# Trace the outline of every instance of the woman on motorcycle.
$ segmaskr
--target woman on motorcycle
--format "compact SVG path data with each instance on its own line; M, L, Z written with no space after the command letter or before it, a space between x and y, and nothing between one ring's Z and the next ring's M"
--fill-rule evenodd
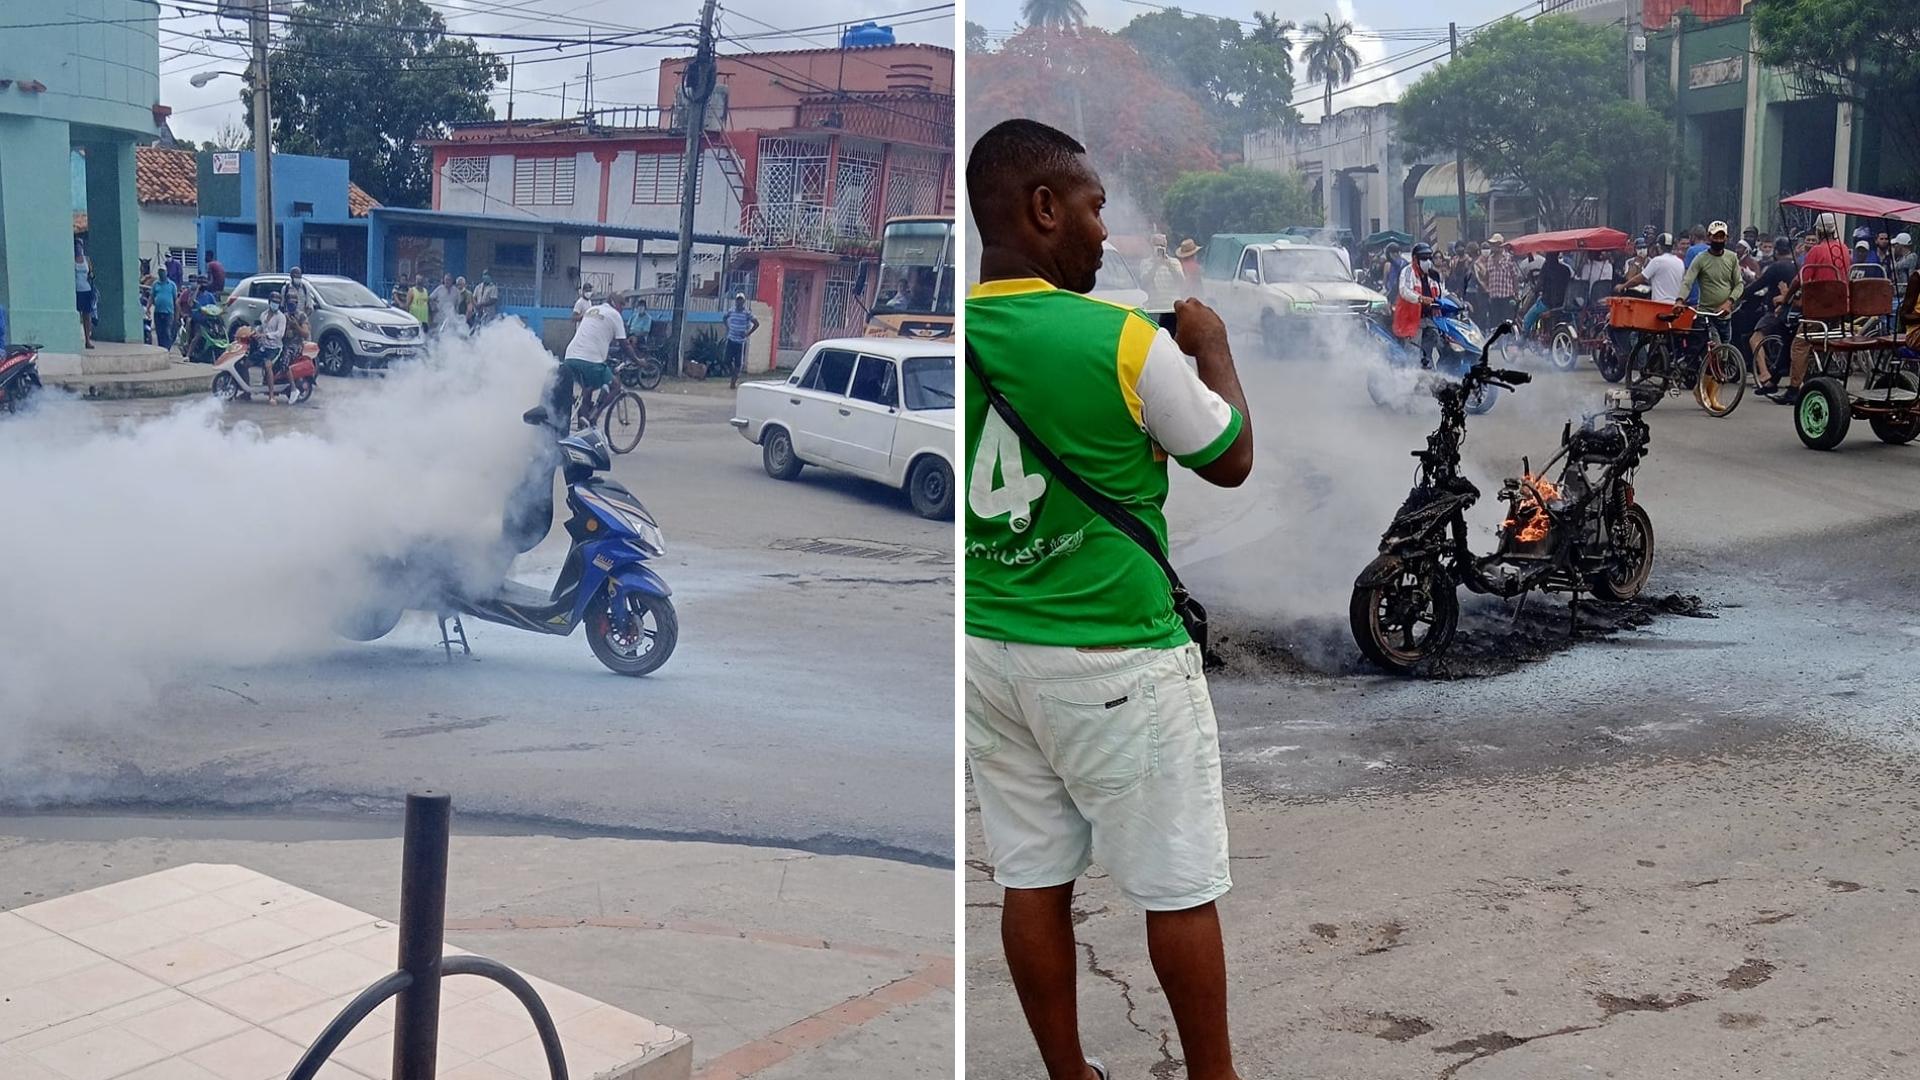
M1433 318L1440 300L1446 296L1446 288L1431 245L1421 241L1412 248L1412 263L1400 275L1394 330L1396 336L1409 340L1417 339L1423 368L1431 368L1433 356L1440 346L1440 333Z

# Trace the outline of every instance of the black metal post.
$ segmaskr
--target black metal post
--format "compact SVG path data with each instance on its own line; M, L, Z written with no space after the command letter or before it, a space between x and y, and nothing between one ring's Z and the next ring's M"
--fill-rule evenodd
M451 802L450 795L430 791L408 795L406 802L398 959L399 970L411 976L411 982L396 997L393 1080L435 1080L439 1019Z

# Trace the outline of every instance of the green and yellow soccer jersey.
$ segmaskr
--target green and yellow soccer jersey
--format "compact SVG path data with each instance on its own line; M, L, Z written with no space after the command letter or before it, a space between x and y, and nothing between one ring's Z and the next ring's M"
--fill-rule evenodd
M1041 280L992 281L974 288L967 302L965 336L988 378L1043 443L1097 491L1121 503L1144 522L1165 550L1167 527L1162 507L1168 492L1167 455L1188 468L1201 468L1219 458L1237 439L1244 421L1227 402L1204 385L1171 338L1142 312L1055 288ZM1172 606L1166 578L1152 558L1053 478L992 408L969 370L966 403L966 613L968 634L995 640L1059 646L1176 647L1189 640Z

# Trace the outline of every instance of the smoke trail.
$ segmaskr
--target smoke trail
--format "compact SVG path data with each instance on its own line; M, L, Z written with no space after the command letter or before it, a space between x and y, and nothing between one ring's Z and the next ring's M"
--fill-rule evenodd
M105 718L150 700L159 686L200 668L283 660L332 646L331 625L375 590L369 563L429 543L475 552L496 550L504 506L537 450L538 433L520 422L554 367L551 357L522 325L501 321L472 336L436 343L417 365L395 371L377 389L329 402L329 380L319 386L325 410L319 432L266 435L251 421L222 426L223 408L212 401L194 401L158 418L109 424L84 403L49 395L40 407L0 425L0 754L31 726ZM265 404L234 404L225 414L264 413Z

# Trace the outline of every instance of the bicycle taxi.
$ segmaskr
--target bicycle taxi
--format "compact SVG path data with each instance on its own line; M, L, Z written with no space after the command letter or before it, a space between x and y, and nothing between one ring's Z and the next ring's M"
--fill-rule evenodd
M1897 335L1894 317L1894 283L1884 278L1860 278L1850 281L1813 281L1802 284L1793 343L1807 350L1807 374L1792 413L1797 436L1810 449L1833 450L1845 440L1854 417L1866 418L1875 435L1888 444L1903 445L1920 436L1920 356ZM1821 188L1783 199L1782 204L1860 217L1920 221L1920 204L1859 194L1833 188Z
M1552 367L1561 371L1573 371L1583 357L1592 359L1605 372L1616 348L1608 333L1606 299L1612 290L1612 281L1589 282L1576 279L1569 284L1570 319L1564 310L1546 312L1534 334L1539 340L1546 342ZM1528 234L1515 238L1507 244L1517 258L1549 253L1603 255L1632 251L1632 241L1624 232L1604 226Z

